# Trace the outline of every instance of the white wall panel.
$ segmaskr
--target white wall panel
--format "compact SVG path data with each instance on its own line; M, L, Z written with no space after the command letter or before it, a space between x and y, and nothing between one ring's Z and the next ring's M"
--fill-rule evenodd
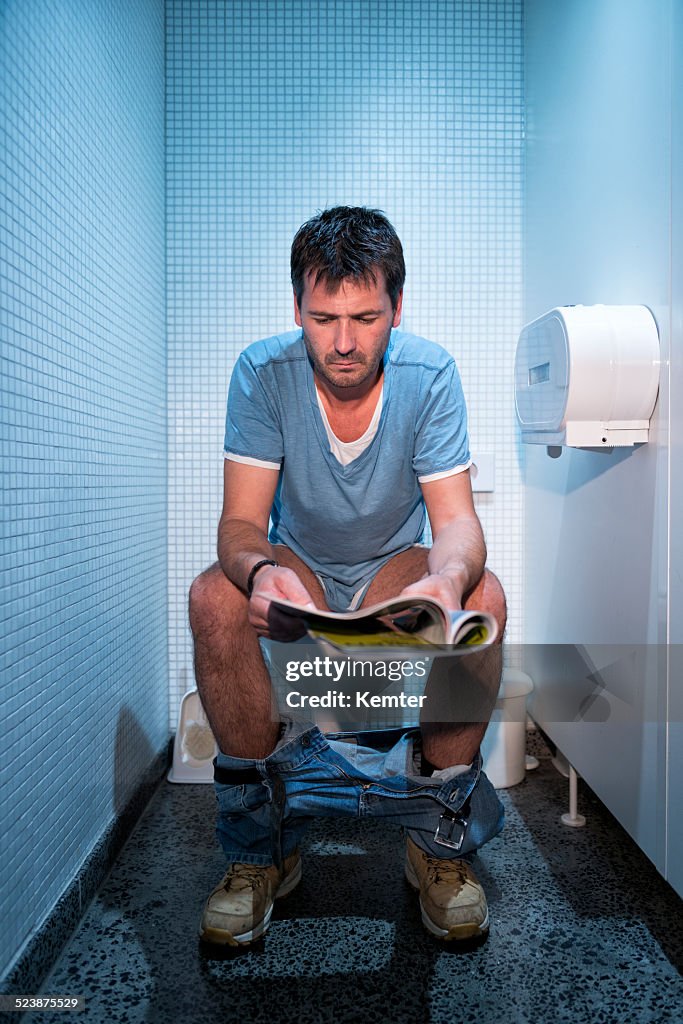
M530 320L553 306L574 303L643 303L651 308L659 324L663 362L660 393L649 445L609 453L564 449L559 459L551 460L542 446L529 446L526 473L525 640L537 644L621 645L622 663L601 695L604 704L580 707L586 694L577 665L560 664L558 651L536 649L535 682L542 692L555 673L569 689L562 721L545 723L555 741L663 872L665 868L666 661L657 649L667 638L669 408L671 136L670 3L571 0L562 3L528 0L525 5L526 147L526 187L525 320ZM590 661L592 647L582 653Z

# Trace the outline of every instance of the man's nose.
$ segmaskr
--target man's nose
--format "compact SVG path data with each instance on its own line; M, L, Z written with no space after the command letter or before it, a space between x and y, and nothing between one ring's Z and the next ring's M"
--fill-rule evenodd
M341 320L336 323L335 344L335 349L341 355L349 355L356 347L354 327L352 322Z

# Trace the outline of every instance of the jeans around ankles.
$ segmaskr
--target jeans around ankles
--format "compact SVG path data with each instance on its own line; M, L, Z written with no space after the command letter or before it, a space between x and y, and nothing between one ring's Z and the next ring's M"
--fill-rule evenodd
M219 753L216 760L217 769L248 770L251 778L258 774L262 780L234 784L214 783L219 807L217 833L228 862L268 865L289 855L299 844L311 818L341 816L378 819L405 826L414 842L427 853L440 858L453 858L472 853L502 830L504 810L491 784L481 769L481 757L478 753L470 769L446 781L417 775L413 755L418 729L407 730L386 754L345 740L326 738L315 725L285 720L280 740L272 753L263 760L246 760ZM467 822L461 847L457 850L434 837L448 836L449 821L460 813ZM282 801L277 794L284 795L284 808L279 812ZM446 812L443 829L439 819Z

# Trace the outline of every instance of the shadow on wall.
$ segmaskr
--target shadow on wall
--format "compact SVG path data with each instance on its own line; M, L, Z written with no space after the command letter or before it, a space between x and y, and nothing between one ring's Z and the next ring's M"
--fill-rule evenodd
M156 755L145 732L135 715L127 705L120 709L117 723L114 754L113 797L113 808L116 816L120 817L128 810L127 806L132 796Z
M517 453L520 472L524 472L530 451L540 451L548 461L542 464L541 470L549 468L553 470L534 480L535 485L561 496L579 489L623 462L636 455L643 446L638 444L633 446L596 448L577 448L562 446L558 447L522 442L520 430ZM577 459L577 453L581 453Z

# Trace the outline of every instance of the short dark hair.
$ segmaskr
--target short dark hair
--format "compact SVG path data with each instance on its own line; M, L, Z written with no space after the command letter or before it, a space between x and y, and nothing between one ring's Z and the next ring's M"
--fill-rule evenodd
M377 284L376 269L382 270L392 306L395 310L405 278L405 265L401 243L392 225L381 211L364 207L337 206L318 213L300 227L293 241L291 251L291 278L297 302L301 304L306 276L314 272L316 285L320 280L325 281L332 291L336 291L344 279Z

